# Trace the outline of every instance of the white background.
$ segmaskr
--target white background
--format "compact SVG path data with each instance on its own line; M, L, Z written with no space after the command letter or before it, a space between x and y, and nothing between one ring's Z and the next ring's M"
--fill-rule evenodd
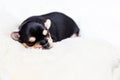
M39 15L44 14L50 12L56 11L65 13L66 14L74 19L81 29L81 36L85 38L87 37L101 39L109 42L118 47L120 47L120 0L3 0L2 2L2 6L4 6L0 9L3 9L10 13L11 15L15 17L22 22L25 19L30 16L35 15Z

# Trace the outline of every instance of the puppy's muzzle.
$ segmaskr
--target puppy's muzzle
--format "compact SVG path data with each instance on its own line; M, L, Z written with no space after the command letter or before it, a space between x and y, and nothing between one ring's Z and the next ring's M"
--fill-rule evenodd
M47 38L43 40L42 40L40 44L41 44L43 49L48 49L52 48L52 45L53 41L51 37L49 37Z
M43 47L41 48L46 49L50 49L51 47L49 43L47 43L41 46Z

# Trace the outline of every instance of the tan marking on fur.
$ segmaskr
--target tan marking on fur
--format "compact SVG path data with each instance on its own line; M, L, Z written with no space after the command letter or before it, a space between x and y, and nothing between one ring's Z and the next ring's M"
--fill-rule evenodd
M77 34L75 33L70 37L72 38L77 37Z
M51 37L49 37L47 38L49 45L50 43L50 47L53 47L53 41Z
M47 35L47 30L43 30L42 34L45 35Z
M47 29L49 29L51 25L51 20L49 19L47 19L44 24Z
M25 43L23 43L23 46L26 48L30 47Z
M33 46L31 47L35 48L41 48L42 46L38 43L37 43Z
M47 37L48 42L50 46L50 49L53 45L53 41L51 37ZM31 46L31 49L32 48L36 48L34 49L38 48L42 48L42 44L41 46L40 43L36 43L35 45ZM25 43L23 43L23 45L25 48L29 48L30 46L29 46ZM34 36L33 38L35 38ZM31 36L31 38L32 38L32 37ZM33 39L33 41L34 41L34 40Z
M35 42L36 38L34 37L30 37L29 40L31 42Z
M34 49L38 48L41 48L42 46L38 43L34 44L36 45L31 46L31 49L32 48L36 48ZM23 45L25 48L29 48L30 46L29 46L25 43L23 43Z

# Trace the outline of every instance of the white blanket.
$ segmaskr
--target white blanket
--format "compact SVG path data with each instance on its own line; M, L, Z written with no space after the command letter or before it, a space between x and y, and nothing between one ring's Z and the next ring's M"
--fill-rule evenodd
M10 33L18 27L16 27L15 19L11 16L7 14L6 13L3 21L2 19L2 23L3 27L0 31L0 38L1 36L0 43L0 47L1 45L0 52L0 80L111 80L112 78L112 69L114 61L114 56L113 54L115 53L114 49L111 44L108 43L104 41L95 39L84 39L83 37L73 38L69 38L60 42L54 43L54 47L48 50L36 49L28 49L24 48L21 44L11 39L10 34ZM10 18L12 19L11 21L6 23L6 18Z
M53 48L49 50L31 49L27 49L25 48L20 44L14 41L8 36L4 36L3 39L5 40L0 40L1 44L0 57L0 72L2 80L6 80L5 78L9 78L7 80L111 80L112 78L112 70L114 55L113 57L114 50L112 46L110 44L93 40L87 40L79 38L69 39L65 40L61 42L55 43Z

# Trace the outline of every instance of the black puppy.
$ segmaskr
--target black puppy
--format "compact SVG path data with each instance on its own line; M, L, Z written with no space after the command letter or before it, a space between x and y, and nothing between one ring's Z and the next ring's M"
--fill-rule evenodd
M21 43L27 48L30 47L39 48L48 49L52 47L52 42L55 42L60 41L66 38L70 37L74 37L78 36L79 32L79 29L75 22L69 17L62 13L56 12L52 12L54 13L51 13L39 16L34 16L30 17L27 19L20 25L19 30L18 32L12 32L11 36L12 38L13 39L20 42Z

